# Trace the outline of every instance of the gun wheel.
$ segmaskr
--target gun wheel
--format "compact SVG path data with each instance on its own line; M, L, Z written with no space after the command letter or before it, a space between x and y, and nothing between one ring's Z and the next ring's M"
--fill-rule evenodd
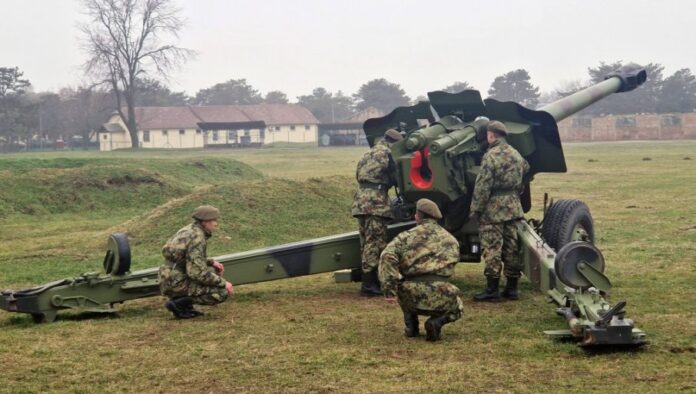
M575 289L586 289L592 286L592 285L579 270L579 264L586 264L603 273L605 268L605 262L602 253L593 245L589 243L581 241L572 241L561 248L557 254L554 263L554 269L557 276L564 284Z
M116 275L122 275L130 270L131 260L131 253L127 235L123 233L115 233L110 235L107 246L107 251L103 263L104 270L107 274Z
M549 207L544 218L541 235L554 250L558 251L565 245L574 241L581 241L594 243L594 235L593 220L589 209L585 203L580 200L574 199L567 200L559 200Z

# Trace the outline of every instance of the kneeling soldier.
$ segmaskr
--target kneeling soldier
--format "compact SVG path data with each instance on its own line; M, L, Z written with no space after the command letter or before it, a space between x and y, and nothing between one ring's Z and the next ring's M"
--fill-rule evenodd
M388 302L393 303L397 300L404 314L405 332L406 337L414 337L419 335L418 315L431 316L425 323L426 341L438 341L441 336L441 328L446 324L458 320L463 312L463 305L458 287L448 282L459 259L459 246L457 240L435 221L442 218L439 208L432 200L420 199L417 203L416 220L417 226L396 236L385 248L381 255L379 267L379 275Z
M176 318L192 318L204 314L193 308L193 304L214 305L225 301L229 295L233 293L233 285L221 276L225 267L219 262L207 258L207 241L211 236L213 231L217 229L220 213L218 209L211 206L200 206L193 210L192 217L195 221L181 229L167 241L162 250L165 261L159 270L160 288L162 294L170 298L165 304L166 308L173 313Z

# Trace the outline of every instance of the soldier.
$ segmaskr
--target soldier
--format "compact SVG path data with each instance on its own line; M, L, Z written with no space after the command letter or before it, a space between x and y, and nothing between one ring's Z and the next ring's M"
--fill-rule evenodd
M207 258L207 241L217 228L220 215L219 209L205 204L194 209L192 216L194 222L182 228L166 242L162 250L165 260L159 271L161 293L170 298L165 304L166 308L173 313L176 318L192 318L204 314L193 308L193 304L214 305L225 301L233 292L233 285L221 276L224 271L224 267L221 263Z
M384 138L375 144L362 158L357 165L356 176L359 186L354 196L351 214L358 219L361 245L362 275L361 296L376 296L382 294L377 273L377 267L379 263L380 254L387 242L387 224L393 218L388 195L388 189L395 185L393 161L390 151L390 145L404 138L397 130L391 129L385 133Z
M500 276L503 265L506 278L506 284L501 297L512 300L518 300L517 282L521 274L521 266L516 254L518 244L516 222L524 216L519 196L524 191L523 177L529 170L529 164L513 147L506 142L507 130L504 124L498 121L491 121L487 128L487 140L490 146L482 159L481 168L476 180L471 207L471 218L479 222L479 231L483 255L486 265L484 273L487 279L487 288L474 296L474 301L500 301L499 286Z
M431 317L425 322L426 341L438 341L441 337L441 330L444 325L458 320L463 314L463 302L459 296L460 288L448 282L459 259L459 246L457 240L436 222L443 217L438 207L432 200L421 199L417 202L415 215L417 226L396 236L385 248L381 255L379 267L379 277L383 284L384 293L388 303L394 303L397 298L403 312L405 328L404 333L406 337L414 337L419 335L418 315L426 315Z

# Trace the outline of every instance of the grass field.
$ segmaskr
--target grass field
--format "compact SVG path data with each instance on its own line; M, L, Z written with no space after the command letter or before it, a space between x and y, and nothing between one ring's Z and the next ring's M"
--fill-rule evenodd
M522 300L492 305L474 304L469 297L483 285L482 264L460 264L454 280L465 293L465 317L444 329L444 340L434 344L402 337L401 311L379 299L364 299L357 296L358 284L335 284L329 274L238 287L232 301L206 310L204 318L177 322L163 308L160 296L122 304L118 316L107 318L62 313L55 324L34 325L29 316L0 312L0 392L365 392L696 392L696 141L565 145L568 174L538 174L533 184L534 207L529 216L539 218L544 191L554 198L580 198L588 204L594 217L597 242L607 261L607 273L614 285L612 301L628 300L628 314L648 335L650 343L638 352L588 352L571 343L551 341L541 331L566 327L563 319L554 315L554 306L522 280ZM0 155L0 289L24 287L99 269L108 233L127 230L131 239L135 269L158 265L160 246L172 232L188 222L187 215L194 206L207 202L221 207L224 216L219 233L211 240L209 254L216 255L355 230L356 224L349 214L355 164L366 148L275 148L231 151L78 152Z

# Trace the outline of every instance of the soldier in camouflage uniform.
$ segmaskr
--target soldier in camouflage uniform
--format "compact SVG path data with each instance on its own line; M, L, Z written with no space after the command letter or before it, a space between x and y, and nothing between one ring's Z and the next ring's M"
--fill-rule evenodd
M518 244L516 222L524 216L519 196L523 191L523 177L529 170L529 164L513 147L506 142L507 130L504 124L498 121L488 123L487 136L489 147L482 159L481 168L476 180L471 207L471 218L479 221L479 232L482 249L482 256L486 264L484 273L487 279L487 286L484 291L475 295L474 301L500 301L499 287L500 275L503 268L506 279L506 286L502 293L503 298L514 300L518 299L517 283L521 273L521 266L517 253Z
M388 302L395 302L395 296L403 312L405 328L404 332L407 337L419 336L419 328L418 315L426 315L431 317L425 322L426 340L435 341L440 339L442 326L459 319L463 312L463 303L460 297L460 289L447 280L453 275L455 266L459 259L459 245L455 237L440 226L437 222L442 216L438 206L429 199L419 199L416 206L416 218L417 226L396 236L385 248L381 255L379 267L379 277L383 284L383 289Z
M207 241L217 227L220 214L217 208L210 206L200 206L194 210L192 216L195 221L181 229L167 241L162 250L165 260L159 270L160 289L162 294L170 298L165 304L166 308L173 313L176 318L190 318L199 316L203 313L193 308L193 304L214 305L223 302L233 291L233 286L221 276L224 271L224 267L221 263L207 258Z
M393 162L390 151L390 144L402 140L402 135L394 129L390 129L385 134L384 138L375 144L362 158L357 165L356 176L359 186L354 196L351 214L358 219L361 245L362 275L361 295L368 296L376 296L382 294L377 274L380 254L387 242L387 224L393 218L388 195L388 189L395 185Z

